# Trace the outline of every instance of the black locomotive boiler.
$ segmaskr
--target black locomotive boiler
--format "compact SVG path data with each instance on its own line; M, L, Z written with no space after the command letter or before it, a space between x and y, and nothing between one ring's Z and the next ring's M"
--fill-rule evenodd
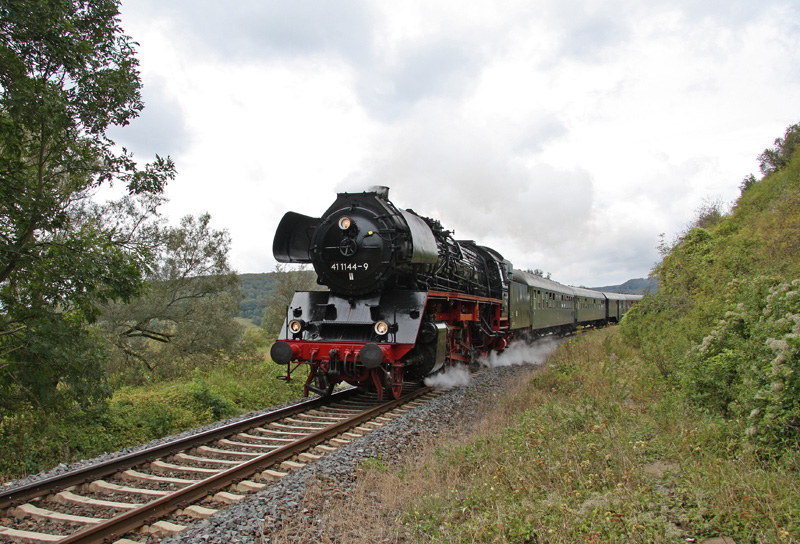
M396 207L390 200L387 187L378 187L362 193L341 193L320 219L289 212L281 220L274 239L273 254L280 263L311 263L325 291L295 292L278 339L270 350L274 362L287 365L287 379L291 378L292 362L310 365L304 391L327 395L340 381L360 386L375 386L381 399L385 392L395 398L400 396L404 381L417 381L451 364L470 361L493 350L502 351L514 337L531 339L544 334L569 332L580 325L595 325L618 320L638 297L608 294L569 287L517 270L496 251L469 241L457 241L439 222Z

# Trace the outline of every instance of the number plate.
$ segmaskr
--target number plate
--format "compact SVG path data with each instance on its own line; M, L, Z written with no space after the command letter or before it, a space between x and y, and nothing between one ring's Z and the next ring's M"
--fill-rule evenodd
M369 267L369 263L349 263L340 262L331 264L330 269L336 271L340 271L344 272L351 271L367 271Z

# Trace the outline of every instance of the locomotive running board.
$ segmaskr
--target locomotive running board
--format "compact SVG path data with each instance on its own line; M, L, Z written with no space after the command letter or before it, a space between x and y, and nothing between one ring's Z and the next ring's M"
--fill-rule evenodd
M436 298L448 300L462 300L476 302L481 302L495 304L502 304L503 300L488 297L484 297L455 292L437 291L428 291L428 298Z

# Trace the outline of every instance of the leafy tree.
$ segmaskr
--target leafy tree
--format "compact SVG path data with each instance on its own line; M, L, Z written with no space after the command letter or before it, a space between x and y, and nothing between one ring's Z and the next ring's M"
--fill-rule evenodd
M743 193L754 185L758 181L753 174L749 174L749 175L745 177L742 181L740 185L740 189L741 193Z
M143 295L127 303L113 303L105 305L100 324L114 346L114 372L131 380L141 380L144 376L168 377L180 374L190 366L201 364L204 357L213 357L221 350L229 348L240 336L241 327L232 317L238 311L239 295L239 281L228 262L230 239L227 232L210 229L210 216L205 214L199 217L185 216L177 227L162 227L156 237L158 241L156 264L148 271L146 289Z
M777 138L774 142L776 147L767 149L758 156L761 173L765 176L774 173L789 164L792 157L800 145L800 123L789 126L786 130L783 138Z
M291 270L287 264L277 263L275 269L272 289L267 297L267 305L262 322L262 327L268 335L274 338L278 335L286 315L286 310L296 291L307 291L319 289L316 280L316 273L302 265L299 270Z
M132 197L144 200L161 192L166 181L174 176L174 166L170 158L159 158L140 169L127 151L117 152L105 131L112 125L125 125L141 111L140 80L132 40L120 30L118 0L17 0L0 2L0 396L6 404L25 399L48 405L62 395L85 401L101 398L108 392L98 371L101 354L93 335L81 325L97 317L97 302L131 298L140 293L143 268L149 258L148 249L137 244L134 235L140 225L116 225L114 217L99 220L89 201L94 190L103 183L122 182Z
M723 202L718 198L713 199L709 198L705 198L701 206L696 211L696 217L687 230L687 232L695 228L710 229L720 223L723 218L727 215Z

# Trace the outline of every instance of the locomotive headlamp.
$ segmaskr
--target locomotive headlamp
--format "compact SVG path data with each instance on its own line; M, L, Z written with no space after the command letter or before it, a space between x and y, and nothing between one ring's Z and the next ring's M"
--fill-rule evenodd
M344 216L339 219L338 224L339 228L342 230L347 230L351 227L352 222L350 218L346 216Z
M374 331L378 336L382 336L388 333L389 329L389 324L384 321L379 321L374 324Z
M303 322L300 320L291 320L288 324L288 328L293 334L297 334L301 332L303 328Z

